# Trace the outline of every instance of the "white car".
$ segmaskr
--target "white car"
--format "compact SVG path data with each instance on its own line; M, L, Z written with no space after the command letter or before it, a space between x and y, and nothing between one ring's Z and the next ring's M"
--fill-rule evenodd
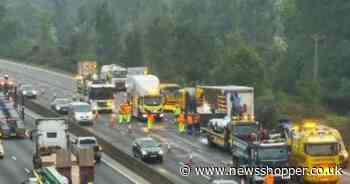
M94 117L94 115L91 107L90 104L83 102L72 102L70 105L68 115L69 122L73 123L77 123L83 125L93 125L95 115Z
M28 84L25 84L20 86L20 91L21 95L22 95L28 98L34 98L34 99L36 98L38 93L37 90L35 90L33 86Z

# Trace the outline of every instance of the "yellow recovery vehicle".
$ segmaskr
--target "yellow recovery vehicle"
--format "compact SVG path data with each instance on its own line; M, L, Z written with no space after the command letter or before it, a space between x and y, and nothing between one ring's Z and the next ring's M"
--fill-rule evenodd
M292 151L291 165L296 167L307 168L307 171L304 176L297 176L301 182L314 183L339 183L340 177L336 172L336 167L341 167L346 162L348 155L341 137L338 131L332 128L322 125L321 125L314 121L304 121L303 123L293 126L291 130L291 135L290 140ZM315 175L315 169L311 168L322 168L324 174Z
M167 112L174 112L177 105L179 105L180 98L180 94L179 89L180 91L180 87L178 84L168 83L161 83L160 86L160 92L163 99L163 110Z

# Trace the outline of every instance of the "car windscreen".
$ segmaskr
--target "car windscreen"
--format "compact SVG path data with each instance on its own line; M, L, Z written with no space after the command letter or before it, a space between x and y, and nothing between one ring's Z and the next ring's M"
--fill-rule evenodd
M159 147L159 145L156 141L150 140L143 140L141 141L140 142L141 146L146 148L155 147Z
M305 150L306 154L313 156L328 156L337 155L339 151L338 148L338 143L332 143L316 144L312 144L310 143L305 145Z
M246 124L244 123L238 125L234 125L234 134L237 135L249 135L256 132L258 128L258 125L254 123L248 123Z
M73 107L75 112L91 112L91 107L88 105L76 105Z
M106 99L107 100L112 99L114 94L113 93L113 88L91 88L89 94L89 98L91 99L98 100L102 100Z
M70 103L71 101L68 99L58 99L54 102L58 105L65 105Z
M112 73L112 77L115 78L126 78L127 76L127 71L113 71Z
M31 86L24 86L23 85L22 90L28 91L33 90L33 87Z
M288 159L288 147L286 146L277 146L279 147L273 146L275 147L260 147L258 150L258 157L262 160L284 160Z
M159 97L145 97L144 100L144 104L147 105L152 106L156 106L161 104L161 98Z
M96 145L96 140L92 139L83 139L79 141L80 145L93 145L91 146Z

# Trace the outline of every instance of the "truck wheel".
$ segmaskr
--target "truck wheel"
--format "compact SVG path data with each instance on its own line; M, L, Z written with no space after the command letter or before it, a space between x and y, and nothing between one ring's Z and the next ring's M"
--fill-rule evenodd
M96 163L100 163L101 161L101 157L97 157L96 159Z

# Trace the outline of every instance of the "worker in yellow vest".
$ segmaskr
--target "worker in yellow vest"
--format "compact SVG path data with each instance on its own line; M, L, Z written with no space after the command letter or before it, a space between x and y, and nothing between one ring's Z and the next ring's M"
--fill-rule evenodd
M147 113L147 126L148 130L151 130L152 129L155 122L155 118L153 114L149 111Z
M124 103L120 105L119 114L118 119L119 117L119 123L122 124L126 122L126 117L125 119L127 112L127 105Z
M131 104L127 101L125 105L125 119L126 123L130 123L131 121L131 115L132 111Z
M185 132L185 128L186 120L185 115L182 111L182 114L181 112L178 118L177 117L178 122L179 130L180 133L184 133Z

